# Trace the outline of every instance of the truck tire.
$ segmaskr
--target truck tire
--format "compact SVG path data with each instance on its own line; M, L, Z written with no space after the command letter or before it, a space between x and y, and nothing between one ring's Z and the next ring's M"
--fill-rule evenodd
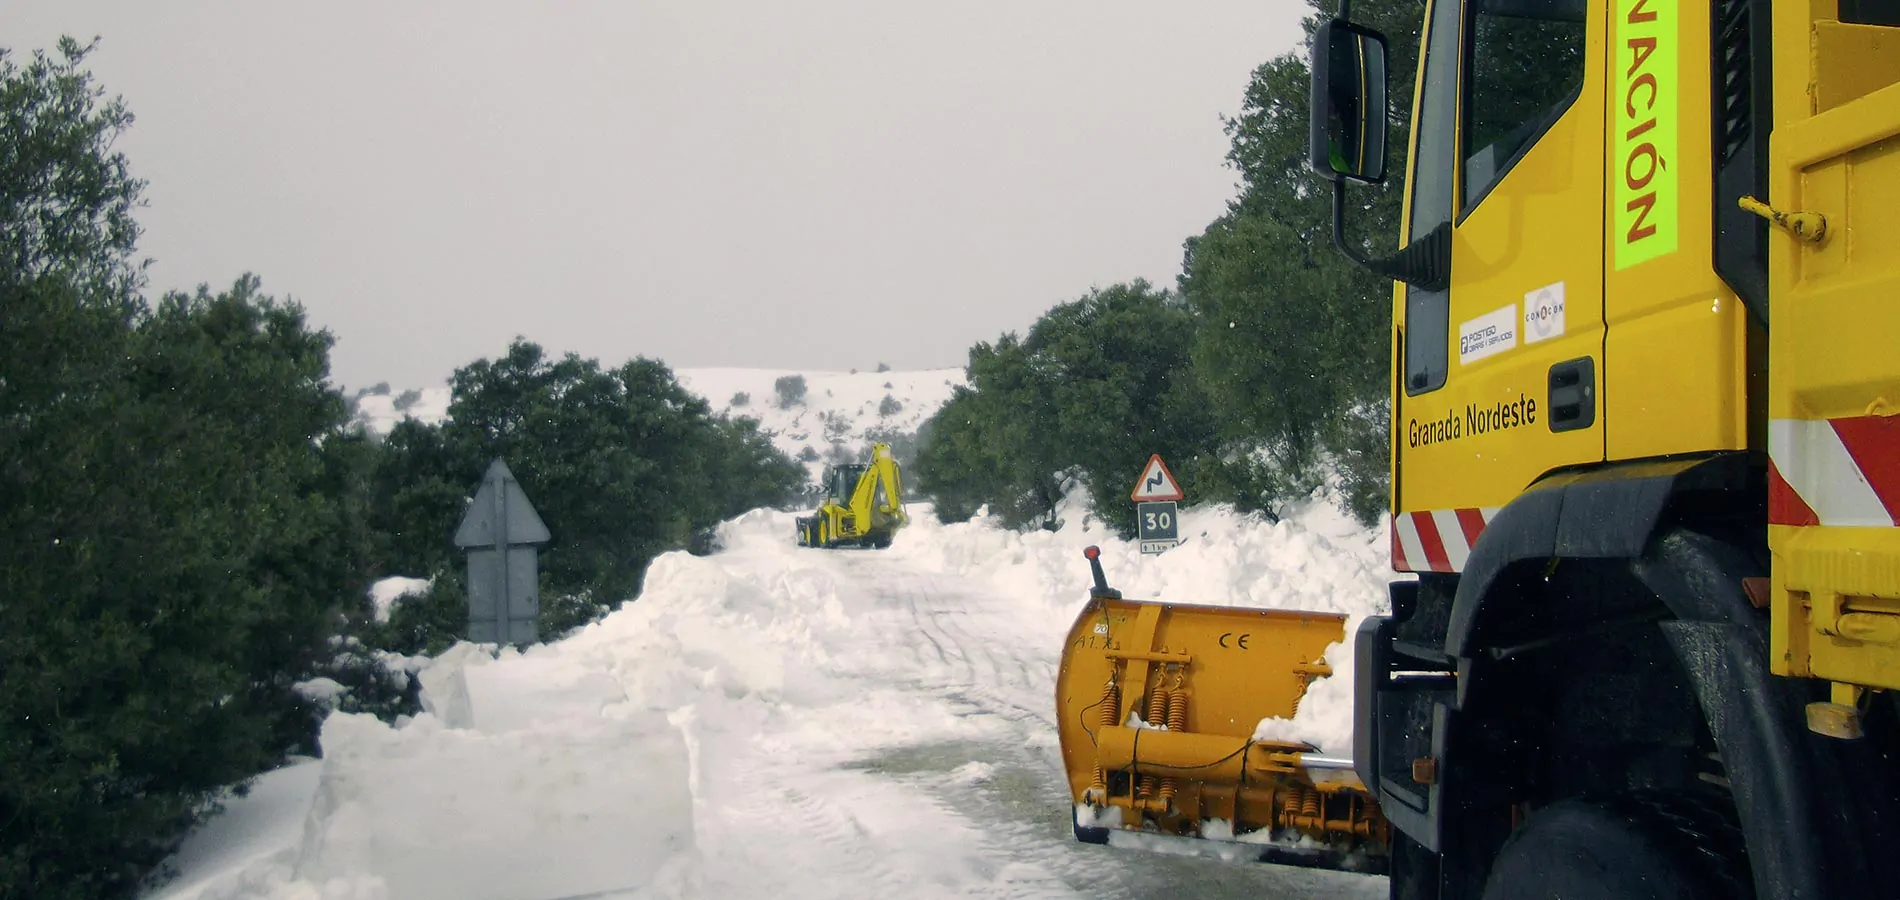
M1492 866L1482 900L1724 900L1754 897L1753 883L1733 813L1723 801L1676 793L1627 794L1604 800L1569 799L1539 809L1506 842Z

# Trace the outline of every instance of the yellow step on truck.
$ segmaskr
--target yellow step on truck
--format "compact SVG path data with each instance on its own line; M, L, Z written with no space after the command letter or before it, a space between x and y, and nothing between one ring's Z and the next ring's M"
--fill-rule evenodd
M887 443L873 444L870 462L827 466L822 481L825 498L814 514L795 519L796 545L823 548L853 547L888 548L897 531L908 524L901 470Z
M1314 34L1311 165L1334 182L1334 239L1354 261L1392 279L1392 424L1391 615L1368 618L1354 636L1353 780L1301 750L1253 741L1251 717L1287 714L1317 659L1319 619L1256 627L1283 659L1237 666L1223 657L1237 611L1132 603L1099 588L1070 635L1057 697L1080 839L1133 830L1222 837L1235 825L1379 858L1394 900L1473 898L1887 898L1900 896L1900 367L1900 3L1893 0L1424 0L1399 249L1383 256L1345 239L1348 183L1384 180L1389 104L1384 37L1353 22L1346 4ZM1337 813L1304 802L1328 780Z

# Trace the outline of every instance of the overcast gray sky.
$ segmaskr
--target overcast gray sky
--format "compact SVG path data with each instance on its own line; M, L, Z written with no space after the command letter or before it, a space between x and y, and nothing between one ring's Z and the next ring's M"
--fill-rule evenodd
M89 67L138 117L121 145L149 186L142 218L154 292L257 273L270 294L293 297L337 337L333 377L344 384L438 385L456 366L501 352L514 334L613 364L643 354L679 367L925 368L962 365L972 343L1027 328L1041 313L1094 287L1139 277L1172 287L1185 238L1200 231L1235 193L1220 116L1237 114L1250 70L1298 42L1300 0L970 0L930 3L889 0L539 2L492 0L346 0L298 4L196 0L8 0L0 11L0 41L22 56L65 35L104 38Z

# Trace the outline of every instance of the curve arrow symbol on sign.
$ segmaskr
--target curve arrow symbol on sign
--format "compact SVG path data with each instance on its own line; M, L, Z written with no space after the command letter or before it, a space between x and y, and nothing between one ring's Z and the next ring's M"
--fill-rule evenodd
M1130 498L1136 502L1160 502L1181 500L1185 497L1177 481L1158 454L1153 454L1143 469Z

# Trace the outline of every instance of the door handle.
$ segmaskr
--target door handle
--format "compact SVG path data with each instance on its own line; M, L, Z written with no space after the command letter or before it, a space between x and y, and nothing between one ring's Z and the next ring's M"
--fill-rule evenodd
M1552 432L1588 429L1594 422L1594 360L1590 356L1558 363L1552 366L1548 375L1548 424Z

